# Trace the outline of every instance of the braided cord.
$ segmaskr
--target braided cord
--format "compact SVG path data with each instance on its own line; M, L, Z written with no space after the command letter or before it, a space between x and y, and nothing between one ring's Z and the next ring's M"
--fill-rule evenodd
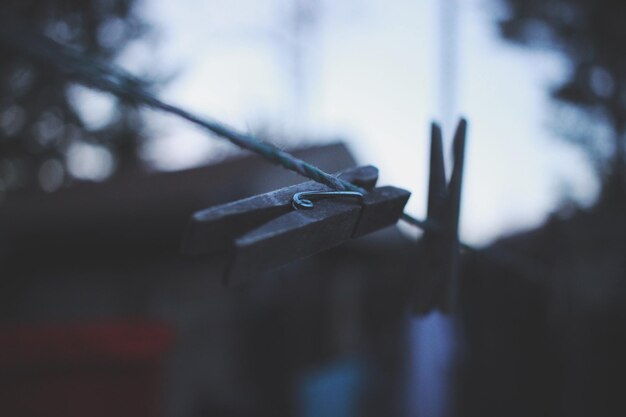
M241 133L223 124L194 114L174 105L163 102L149 91L147 84L122 69L86 55L43 36L30 34L11 22L2 21L0 25L0 42L34 59L54 67L57 71L71 79L93 88L113 94L131 103L140 104L178 116L211 132L216 135L229 141L239 147L254 152L269 161L336 190L366 193L362 188L334 176L272 145L249 135Z

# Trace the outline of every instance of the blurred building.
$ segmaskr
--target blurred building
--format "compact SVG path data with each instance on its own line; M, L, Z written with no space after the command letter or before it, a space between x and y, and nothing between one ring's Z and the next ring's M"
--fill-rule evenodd
M392 229L258 277L258 281L241 288L226 288L222 283L223 263L221 257L185 258L178 253L181 237L190 215L200 209L300 182L302 178L253 157L239 157L219 164L180 172L129 175L103 183L83 184L51 194L36 194L8 200L0 209L0 227L2 231L1 334L6 342L3 386L12 387L9 414L19 416L44 410L51 415L68 415L99 411L125 415L197 416L312 415L320 396L336 403L325 406L327 410L351 410L358 415L398 414L402 405L403 342L403 286L397 284L406 277L411 247L397 230ZM354 159L343 145L327 145L296 152L298 156L332 173L355 165ZM36 390L43 402L33 409L24 408ZM123 385L133 375L144 384ZM81 391L92 399L78 406ZM158 404L137 408L137 402ZM324 395L334 382L337 388Z

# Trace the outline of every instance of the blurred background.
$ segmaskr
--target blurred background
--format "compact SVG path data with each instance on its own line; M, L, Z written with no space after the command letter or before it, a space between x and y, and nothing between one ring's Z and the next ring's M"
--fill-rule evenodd
M323 416L623 415L626 315L625 135L626 123L626 5L617 0L235 0L3 0L0 18L112 63L147 81L163 100L253 134L332 173L359 164L377 165L381 182L412 190L407 212L426 218L430 121L441 122L447 150L459 115L470 120L459 238L493 255L466 254L462 257L458 308L453 315L421 308L412 291L425 261L419 230L402 224L266 274L241 289L222 286L222 256L185 258L178 251L187 220L197 210L300 182L301 178L265 162L174 117L125 103L112 95L75 84L44 63L35 62L0 40L0 413L8 415Z

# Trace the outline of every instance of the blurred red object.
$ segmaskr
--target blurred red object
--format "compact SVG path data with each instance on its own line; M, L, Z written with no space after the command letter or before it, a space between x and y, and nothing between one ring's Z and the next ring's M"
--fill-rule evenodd
M173 339L173 333L167 326L157 323L135 322L117 322L63 326L0 326L0 416L54 416L73 417L128 416L139 417L158 416L160 412L159 400L162 362Z

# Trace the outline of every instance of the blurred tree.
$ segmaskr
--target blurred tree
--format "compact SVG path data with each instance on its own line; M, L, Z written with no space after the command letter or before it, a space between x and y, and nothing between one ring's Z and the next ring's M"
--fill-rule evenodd
M583 147L597 163L606 185L609 179L619 179L623 183L625 173L626 91L626 2L622 0L500 0L505 6L505 17L499 21L502 37L524 45L545 47L558 50L571 63L571 71L565 80L553 89L553 97L567 106L568 117L561 117L559 123L567 137ZM602 129L589 130L590 124L603 127L608 141L602 139Z
M0 197L11 192L40 189L52 191L75 180L88 179L104 179L116 169L120 171L138 165L138 147L142 139L142 125L136 109L118 102L112 97L94 95L101 100L91 100L91 106L83 99L88 90L74 86L51 68L29 62L12 51L0 47ZM43 33L57 41L106 60L116 59L129 43L145 34L148 28L137 16L133 7L136 0L3 0L0 5L0 16L21 21L30 29ZM94 102L105 109L94 116L92 110Z

